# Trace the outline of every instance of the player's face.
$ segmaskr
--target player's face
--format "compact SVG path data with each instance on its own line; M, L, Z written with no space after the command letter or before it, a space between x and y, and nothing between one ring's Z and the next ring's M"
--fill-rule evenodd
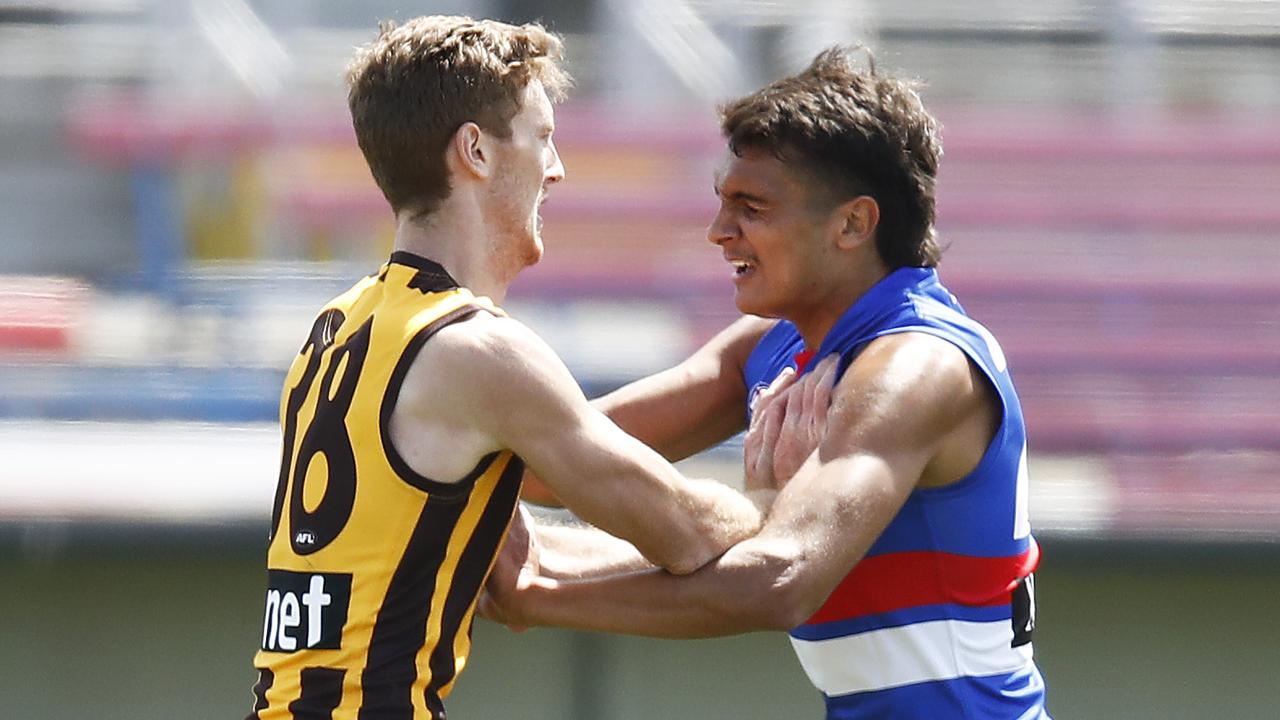
M826 242L829 214L813 206L806 182L812 182L801 172L793 169L767 151L746 148L740 156L730 152L716 179L716 190L721 205L708 230L708 239L720 247L731 268L737 308L744 313L768 317L780 317L795 321L822 304L831 274L830 244Z
M496 204L502 247L497 250L508 256L515 270L536 263L541 258L543 247L540 235L541 221L539 210L550 186L564 177L564 168L553 142L554 117L552 105L540 81L532 79L522 92L520 111L510 121L511 137L497 142L500 169L495 177Z

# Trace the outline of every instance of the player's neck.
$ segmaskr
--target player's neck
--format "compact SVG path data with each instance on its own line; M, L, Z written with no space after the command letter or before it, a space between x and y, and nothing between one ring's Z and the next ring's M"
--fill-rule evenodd
M861 267L858 271L846 276L840 281L829 284L825 292L818 293L811 302L788 318L796 327L804 341L807 349L816 351L839 320L859 299L889 273L881 263L875 262Z
M414 218L404 215L398 217L393 250L410 252L438 263L462 286L472 291L475 295L488 297L496 304L503 302L511 279L504 277L499 268L493 266L494 254L491 250L491 242L480 214L467 212L469 206L448 202L425 218Z

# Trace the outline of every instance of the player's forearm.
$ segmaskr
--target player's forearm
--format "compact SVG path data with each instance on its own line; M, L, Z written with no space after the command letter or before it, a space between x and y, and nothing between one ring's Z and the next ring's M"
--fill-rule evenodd
M525 592L529 594L526 619L530 625L542 625L664 638L692 638L722 636L763 629L747 619L730 612L723 612L714 603L688 602L692 594L670 584L679 578L661 570L656 569L578 580L537 579Z
M541 572L544 576L561 580L582 579L629 572L655 567L631 544L595 528L583 528L548 526L539 526L537 532L542 548L540 559Z
M734 545L758 533L763 525L768 509L767 493L756 493L751 498L714 480L696 480L689 483L694 502L699 506L702 534L708 538L711 546L710 554L705 558L704 563L713 559Z
M732 551L693 575L679 577L658 569L570 580L539 577L521 591L515 611L521 624L554 626L666 638L712 637L762 630L788 629L801 620L790 603L790 559L783 555L746 549L739 552Z
M542 545L542 565L544 574L559 579L573 579L635 571L654 567L655 563L645 558L632 543L593 527L568 527L552 525L538 525L538 535ZM748 509L729 491L728 495L733 506L722 518L713 513L710 519L712 539L700 556L687 560L692 570L717 556L725 548L757 530L768 511L776 494L775 490L759 490L743 495L755 509ZM705 490L714 497L725 491L712 481L695 481L708 484Z

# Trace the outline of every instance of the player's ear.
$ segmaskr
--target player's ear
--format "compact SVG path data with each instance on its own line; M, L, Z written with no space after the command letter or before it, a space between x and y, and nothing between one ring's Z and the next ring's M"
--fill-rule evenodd
M462 124L455 132L450 141L447 152L449 160L455 175L460 172L479 179L488 179L493 171L493 150L490 137L473 121Z
M834 216L839 226L836 238L837 247L846 250L853 249L866 243L873 241L880 217L879 205L873 197L862 195L842 203L835 209Z

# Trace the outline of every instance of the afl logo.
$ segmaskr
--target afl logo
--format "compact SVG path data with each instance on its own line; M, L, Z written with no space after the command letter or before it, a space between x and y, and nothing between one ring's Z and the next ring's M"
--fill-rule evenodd
M315 534L309 530L302 530L297 532L294 539L295 544L303 546L310 546L315 544L316 540Z
M755 407L761 393L769 387L769 384L764 382L758 382L749 390L748 397L748 409L749 413L754 412Z

